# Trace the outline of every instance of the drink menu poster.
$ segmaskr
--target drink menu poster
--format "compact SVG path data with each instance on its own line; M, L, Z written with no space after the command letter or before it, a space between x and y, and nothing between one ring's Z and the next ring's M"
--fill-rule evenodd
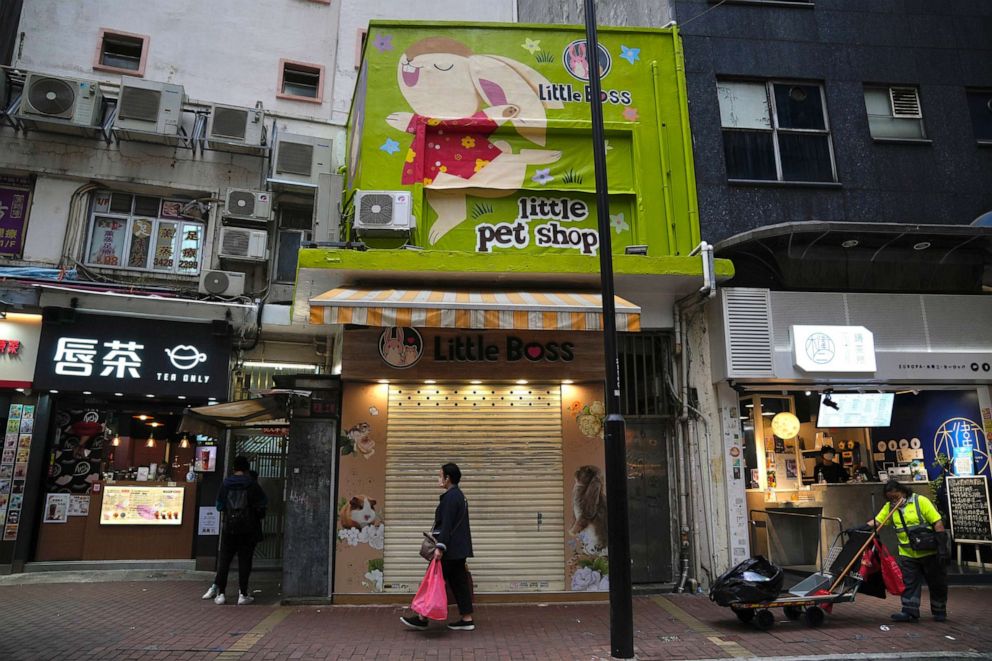
M184 496L184 487L116 486L106 485L104 489L100 518L101 525L182 525Z

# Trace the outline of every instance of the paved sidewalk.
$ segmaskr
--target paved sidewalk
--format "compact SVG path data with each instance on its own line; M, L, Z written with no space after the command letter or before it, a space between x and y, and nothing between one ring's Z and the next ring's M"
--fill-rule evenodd
M212 659L238 661L281 659L430 659L477 660L490 659L609 659L608 609L604 604L544 605L484 605L477 610L479 625L475 632L452 632L435 623L426 633L405 629L398 620L404 609L393 606L357 607L334 606L286 607L278 605L278 585L261 576L254 606L220 606L198 599L209 583L208 574L172 575L167 573L85 574L78 572L71 575L41 574L0 578L0 660L70 659ZM889 622L888 613L898 608L898 600L863 597L853 604L840 604L822 627L815 629L783 618L767 633L739 623L731 612L698 595L662 595L635 599L636 651L639 659L796 658L992 659L992 589L956 587L951 590L948 622L939 625L926 618L918 624L896 625Z

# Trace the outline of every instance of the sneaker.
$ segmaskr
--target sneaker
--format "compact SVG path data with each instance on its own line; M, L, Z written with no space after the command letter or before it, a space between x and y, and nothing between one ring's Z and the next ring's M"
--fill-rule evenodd
M428 620L418 617L404 616L400 618L405 625L413 629L420 630L424 630L428 628Z
M226 602L226 598L224 593L219 593L214 599L214 603L218 605L224 605Z
M946 613L934 613L933 616L934 621L939 622L945 622L947 618L947 617Z
M214 599L218 594L218 589L216 585L211 585L209 589L205 592L201 598L205 600L210 599Z
M903 611L896 613L891 615L891 619L896 622L916 622L919 620L919 616Z
M447 626L448 629L458 631L473 631L475 628L474 621L467 621L461 618L458 622L450 623Z
M248 605L254 602L254 598L250 595L239 592L239 596L238 598L237 605Z

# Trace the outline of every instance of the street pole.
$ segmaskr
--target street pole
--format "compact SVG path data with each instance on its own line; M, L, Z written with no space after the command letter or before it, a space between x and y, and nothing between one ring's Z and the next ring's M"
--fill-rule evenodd
M617 350L613 268L610 228L608 185L597 32L594 0L584 0L587 58L589 65L590 104L592 124L592 145L594 158L599 244L606 390L605 453L607 498L611 649L613 658L634 659L632 602L627 485L627 469L624 420L620 410L620 382Z

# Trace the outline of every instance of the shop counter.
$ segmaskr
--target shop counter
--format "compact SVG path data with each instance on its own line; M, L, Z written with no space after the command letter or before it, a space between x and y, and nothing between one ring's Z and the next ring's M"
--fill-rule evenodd
M85 516L69 516L64 523L41 523L35 559L41 561L72 560L140 560L187 559L193 557L193 546L196 529L196 506L197 484L182 482L158 482L117 481L100 484L100 488L89 495L89 510Z
M839 530L859 526L871 519L883 505L882 483L876 482L812 485L809 490L776 490L771 494L758 490L747 490L752 555L762 554L776 564L800 570L812 570L818 567L822 555L828 552ZM895 535L890 526L886 526L881 533L881 539L894 554L897 548ZM930 497L929 482L916 482L905 485L916 493Z

